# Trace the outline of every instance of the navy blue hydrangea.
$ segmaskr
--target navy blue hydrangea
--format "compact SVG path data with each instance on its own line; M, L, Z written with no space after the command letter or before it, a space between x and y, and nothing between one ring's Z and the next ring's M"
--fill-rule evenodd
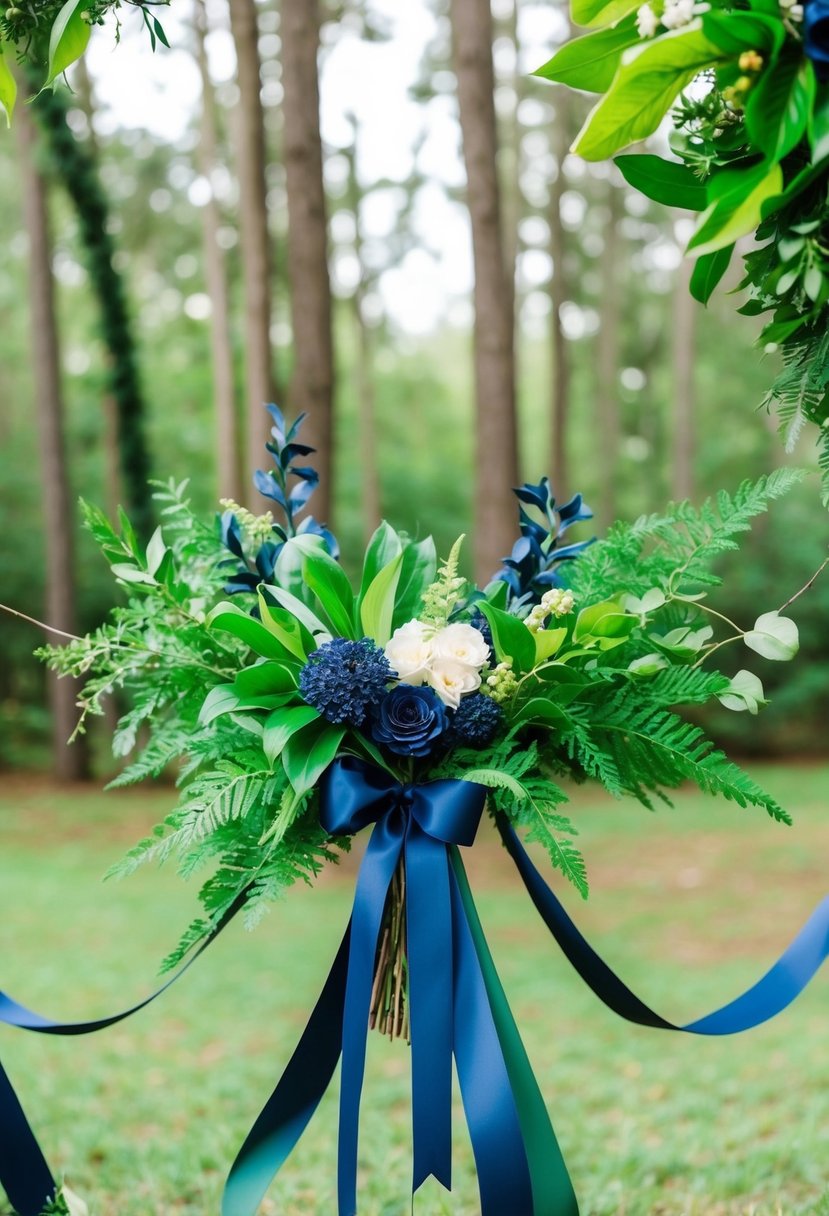
M386 695L387 685L396 676L383 651L371 639L365 638L355 642L339 638L324 644L311 654L300 675L299 690L305 701L332 723L357 727L363 724L371 709L379 704Z
M433 689L423 686L412 686L402 682L385 695L374 716L371 729L373 739L397 755L420 757L430 754L437 742L444 734L448 725L448 716L445 706Z
M807 0L804 9L803 27L804 33L804 49L806 56L812 60L818 79L824 82L829 80L829 0Z
M481 692L475 692L463 697L452 718L446 742L453 746L466 746L474 748L483 748L493 741L501 727L504 715L500 705Z

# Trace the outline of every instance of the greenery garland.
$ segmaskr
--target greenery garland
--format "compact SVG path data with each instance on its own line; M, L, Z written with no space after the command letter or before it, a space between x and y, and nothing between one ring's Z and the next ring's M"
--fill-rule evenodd
M667 114L671 119L670 149L676 159L641 153L615 157L626 180L650 199L699 214L687 251L697 259L690 284L693 295L705 304L725 273L738 240L754 235L759 246L746 255L743 285L749 296L739 311L751 315L770 314L759 341L781 347L785 366L763 404L777 402L786 449L790 451L807 422L818 426L824 501L829 502L829 56L829 4L824 0L651 0L572 0L572 19L592 31L565 44L536 74L546 79L600 95L572 148L588 160L602 160L654 134Z

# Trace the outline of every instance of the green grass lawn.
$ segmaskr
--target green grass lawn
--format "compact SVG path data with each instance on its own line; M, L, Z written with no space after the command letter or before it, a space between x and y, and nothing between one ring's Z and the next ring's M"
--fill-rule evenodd
M484 925L580 1196L583 1216L791 1216L795 1213L829 1216L829 973L820 976L799 1003L775 1022L737 1039L708 1040L637 1029L613 1017L582 985L546 935L505 854L487 833L467 860ZM98 1216L214 1216L229 1162L288 1058L329 967L348 914L354 859L326 875L315 890L297 888L252 935L234 924L180 984L153 1006L123 1025L84 1039L54 1039L0 1029L0 1053L50 1159ZM829 887L829 768L779 768L757 774L796 817L793 830L691 793L657 816L580 789L573 798L594 891L586 906L567 890L563 896L594 944L644 998L673 1019L689 1021L730 998L767 968ZM70 791L15 776L0 784L0 986L44 1013L64 1018L92 1016L122 1007L147 992L160 959L195 910L195 892L168 871L149 870L121 884L100 884L106 866L172 804L167 787L105 795L92 788ZM410 1134L408 1050L371 1035L360 1148L362 1216L402 1216L409 1212ZM334 1216L335 1202L336 1085L261 1209L282 1216ZM427 1184L416 1200L415 1216L473 1216L479 1210L471 1154L458 1107L453 1194Z

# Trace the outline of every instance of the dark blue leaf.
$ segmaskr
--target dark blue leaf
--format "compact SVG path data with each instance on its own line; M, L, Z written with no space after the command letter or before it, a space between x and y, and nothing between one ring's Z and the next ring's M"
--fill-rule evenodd
M228 510L221 515L221 536L223 544L237 557L245 561L245 556L242 541L241 529L235 514Z
M286 441L290 443L295 437L307 416L307 413L303 412L295 419L288 431L286 437Z
M286 505L285 497L281 489L273 477L268 473L258 469L254 474L253 482L256 488L263 496L277 502L281 506L285 509Z
M540 510L546 512L548 502L550 498L548 478L543 477L537 485L526 483L519 487L515 487L513 491L520 501L535 506Z
M283 469L287 469L287 467L294 458L298 456L307 456L316 450L309 445L297 443L289 443L285 445L280 453L280 462Z
M306 481L313 482L316 486L319 482L319 474L312 466L291 466L288 473L296 476Z

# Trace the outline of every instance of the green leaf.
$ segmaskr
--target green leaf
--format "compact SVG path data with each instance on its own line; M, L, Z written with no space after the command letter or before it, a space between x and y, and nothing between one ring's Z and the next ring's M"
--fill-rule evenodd
M387 521L383 520L370 539L365 552L358 602L358 607L361 605L367 591L377 574L403 551L403 544L399 535Z
M805 135L815 96L816 80L811 62L804 59L799 48L792 47L790 51L780 56L772 69L766 68L750 92L745 112L746 128L753 145L771 161L780 161L796 146Z
M668 662L662 655L653 653L642 656L632 661L628 666L628 672L636 678L649 678L655 675L660 671L668 667Z
M149 573L154 576L156 575L167 551L167 547L164 541L161 527L157 527L153 533L146 548L146 563Z
M815 102L810 117L808 133L812 154L812 160L816 165L829 156L829 84L823 83L817 87Z
M630 144L653 134L682 89L702 70L717 63L723 56L722 51L703 33L701 20L697 19L683 29L671 31L625 52L612 86L591 112L575 142L573 150L588 160L603 160Z
M373 639L380 646L385 646L391 636L395 605L395 597L401 574L403 555L402 551L379 571L368 587L360 607L360 617L364 634Z
M736 59L748 48L762 52L764 59L764 72L771 72L775 66L776 57L785 40L785 28L778 14L770 15L742 10L730 9L726 12L712 9L704 13L702 20L704 32L721 50L726 58Z
M712 294L726 272L730 263L734 248L734 244L730 244L708 254L704 254L697 259L693 268L690 280L690 292L694 299L703 304L707 304Z
M339 563L326 553L319 551L305 557L303 564L303 576L306 583L311 589L331 622L335 634L351 640L357 636L354 624L354 594L347 576Z
M313 636L291 612L279 606L269 603L266 592L260 586L258 596L262 624L266 630L274 635L287 651L304 663L309 653L316 648Z
M563 728L569 725L570 718L559 705L545 698L537 697L530 700L523 704L514 716L513 721L523 723L533 721L543 723L551 727Z
M48 53L48 72L45 85L53 84L64 71L82 56L88 44L91 33L91 28L81 15L85 8L86 0L67 0L57 16L51 28Z
M585 608L579 613L574 632L574 642L583 644L595 640L601 649L609 649L624 642L639 623L637 616L623 612L619 604L614 601L605 601Z
M240 703L240 696L232 684L223 684L212 688L208 693L200 709L198 720L201 725L207 725L220 716L237 709Z
M424 592L436 578L437 558L433 537L427 537L420 541L406 545L404 549L393 619L393 629L418 615Z
M11 120L16 102L17 90L16 80L12 72L4 53L4 44L0 41L0 107L6 118L7 127L11 125Z
M625 49L641 41L633 17L617 25L566 42L551 59L533 74L539 77L590 92L603 93L610 87Z
M639 6L639 0L572 0L571 8L573 23L582 26L593 26L610 24L616 22L634 10Z
M747 711L754 715L758 713L759 707L768 703L765 697L762 683L756 675L744 669L737 672L723 692L718 694L717 698L725 708L736 712Z
M726 170L712 178L710 188L714 201L702 214L696 231L689 242L688 251L701 255L717 251L731 245L739 238L753 232L760 222L763 202L781 192L783 179L782 170L778 164L770 166L766 161L749 169Z
M536 652L536 644L535 637L520 619L495 607L483 600L479 605L491 628L494 648L500 662L511 658L514 670L518 675L530 671L535 664Z
M346 728L335 726L322 719L308 724L291 736L282 752L282 761L287 776L297 795L300 796L313 788L322 774L336 756L346 732Z
M534 666L550 659L558 652L568 635L568 628L563 626L556 628L539 630L535 635L535 659Z
M275 710L265 721L263 735L263 749L270 764L273 765L277 757L281 755L289 739L301 729L320 718L319 712L310 705L299 705Z
M696 211L704 210L708 202L706 185L699 180L688 166L650 154L627 154L615 158L615 162L627 183L654 201L676 207Z
M778 661L788 661L797 654L799 647L799 635L796 623L789 618L782 617L776 612L769 612L758 617L752 630L744 634L744 642L751 649L768 659Z
M233 686L240 696L245 697L257 696L261 694L291 692L297 688L296 674L288 667L275 661L265 661L243 669L236 676Z
M225 601L216 606L209 614L206 621L206 627L227 632L241 640L256 653L264 657L291 662L295 661L294 653L285 646L260 621L256 620L233 603Z
M286 609L301 622L312 635L325 635L326 641L330 634L326 626L307 604L292 593L277 585L268 584L263 587L264 591L282 607Z

